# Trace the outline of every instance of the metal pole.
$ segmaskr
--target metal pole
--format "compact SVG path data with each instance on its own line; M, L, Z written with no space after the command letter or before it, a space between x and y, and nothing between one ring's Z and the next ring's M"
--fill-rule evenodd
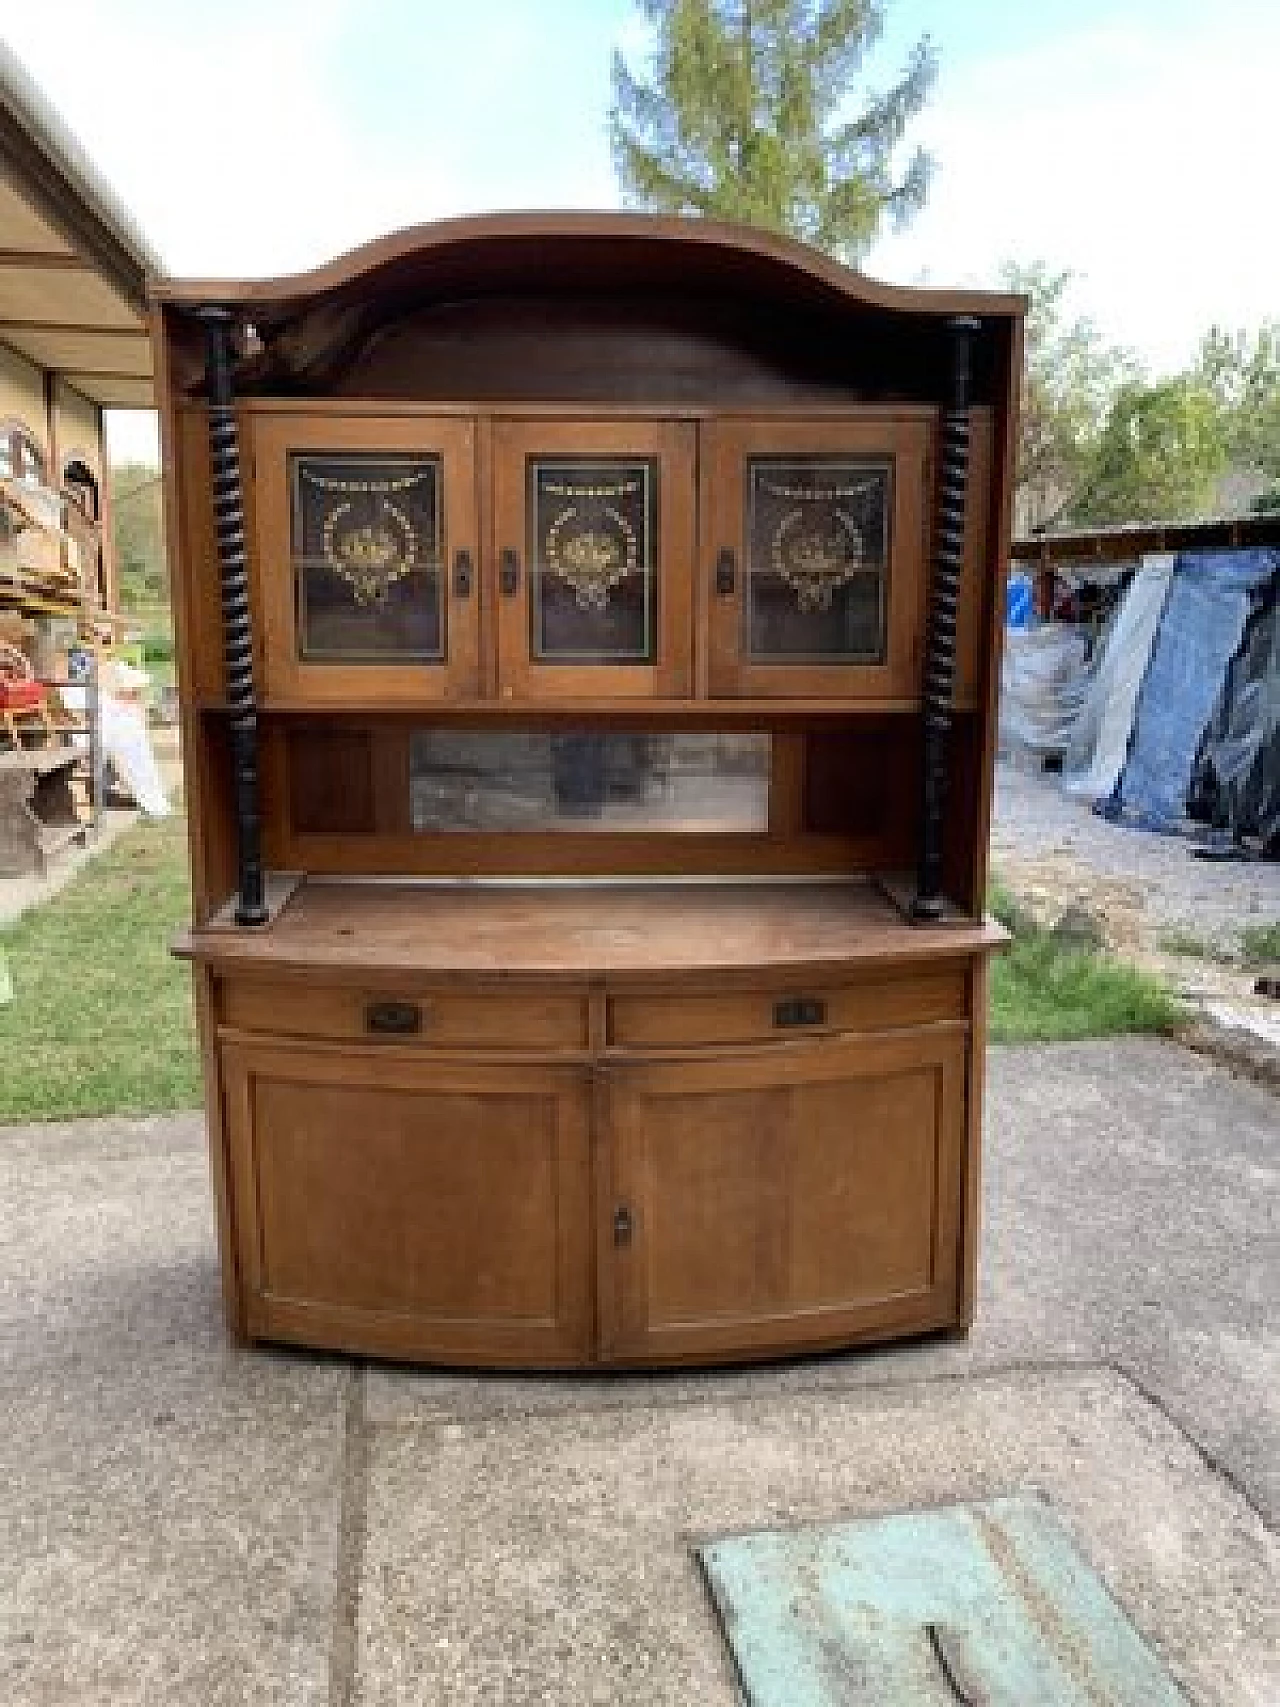
M91 827L95 837L101 833L104 814L106 768L102 726L99 643L96 634L91 634L87 646L88 667L85 689L86 716L89 728L89 762L92 805Z
M225 307L210 306L197 311L206 332L208 409L213 501L221 579L225 680L229 711L236 813L239 890L235 916L238 924L257 927L267 922L261 854L258 767L258 744L242 486L231 371L230 335L233 317Z
M946 907L942 884L944 818L948 783L948 751L956 666L958 608L963 559L970 438L971 342L981 323L969 316L949 320L950 343L949 401L942 414L928 626L923 672L922 705L923 730L921 815L919 831L917 889L911 910L912 918L923 923L941 918Z

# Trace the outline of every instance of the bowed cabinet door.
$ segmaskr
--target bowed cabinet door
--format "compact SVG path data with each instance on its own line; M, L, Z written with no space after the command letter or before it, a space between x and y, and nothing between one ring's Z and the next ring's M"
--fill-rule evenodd
M695 486L696 435L691 422L581 419L537 422L499 420L494 427L494 545L497 561L500 696L505 700L573 702L681 698L692 692L692 580L696 539Z
M720 420L705 428L700 481L700 568L709 614L709 688L714 697L906 699L918 696L927 586L928 510L926 468L934 412L926 407L815 419Z
M600 1198L601 1355L610 1361L705 1361L828 1346L945 1326L957 1321L965 1088L963 1032L938 1029L886 1039L830 1039L711 1059L610 1066L606 1076L604 1161Z
M588 1078L583 1067L492 1060L413 1058L407 1052L231 1041L222 1044L236 1239L251 1337L452 1363L575 1364L588 1359L593 1325Z
M473 696L479 691L479 560L474 425L469 419L250 412L248 416L250 501L254 521L252 559L261 616L264 699L326 707L411 705Z

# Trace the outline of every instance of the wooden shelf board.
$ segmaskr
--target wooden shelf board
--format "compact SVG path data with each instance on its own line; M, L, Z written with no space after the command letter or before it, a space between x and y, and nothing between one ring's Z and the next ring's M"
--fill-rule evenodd
M372 697L367 700L348 698L332 705L277 698L261 698L257 703L258 714L320 719L389 718L419 718L433 721L506 721L524 724L571 719L643 722L657 718L719 723L736 719L789 720L919 715L921 702L915 698L856 699L706 698L640 700L506 701L488 699L394 703ZM202 697L195 704L201 714L218 716L230 714L224 700ZM958 715L970 714L980 709L975 700L957 700L951 709Z
M603 976L637 981L749 971L816 973L855 963L891 966L992 951L1006 939L1003 930L987 922L910 925L874 882L771 882L431 883L308 879L297 886L271 925L240 929L221 921L185 932L174 946L179 956L229 967L368 975L397 972L447 976L457 973L500 980L575 979Z

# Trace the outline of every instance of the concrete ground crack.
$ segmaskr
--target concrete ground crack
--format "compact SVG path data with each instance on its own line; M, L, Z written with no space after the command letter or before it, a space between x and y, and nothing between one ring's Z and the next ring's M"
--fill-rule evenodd
M360 1590L366 1552L370 1454L370 1426L367 1415L366 1370L359 1364L349 1372L345 1401L335 1590L329 1664L328 1707L355 1707L359 1651Z
M1131 1386L1135 1392L1163 1418L1191 1448L1209 1472L1224 1482L1249 1509L1268 1533L1278 1534L1276 1525L1259 1503L1242 1477L1199 1439L1190 1426L1131 1366L1112 1360L1106 1366Z

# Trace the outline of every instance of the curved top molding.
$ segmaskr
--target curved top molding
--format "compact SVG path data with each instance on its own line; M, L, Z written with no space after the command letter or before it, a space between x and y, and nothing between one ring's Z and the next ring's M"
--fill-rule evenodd
M157 280L150 290L154 301L179 306L218 304L243 309L267 325L319 303L421 290L436 294L533 286L552 290L577 287L642 289L664 286L693 290L709 286L912 315L966 315L1020 318L1027 304L1022 296L969 290L936 290L889 285L867 277L794 240L752 228L692 218L660 218L628 212L529 211L452 219L408 228L367 243L310 272L266 280Z

